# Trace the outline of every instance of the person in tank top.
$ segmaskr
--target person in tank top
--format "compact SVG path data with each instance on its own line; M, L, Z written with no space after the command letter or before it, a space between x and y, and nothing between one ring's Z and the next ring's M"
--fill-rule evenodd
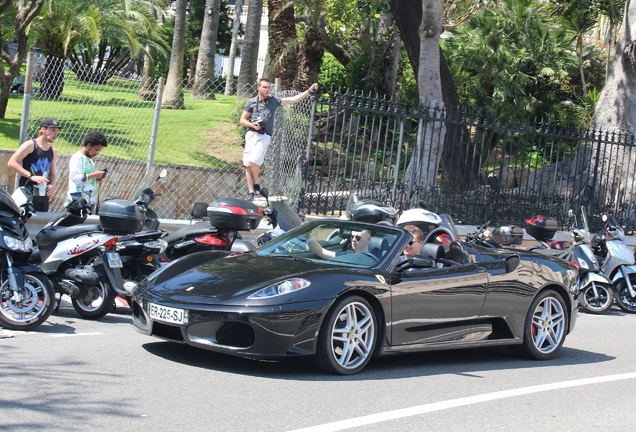
M41 121L38 139L31 139L21 144L17 151L10 157L7 167L19 175L19 186L31 187L33 193L33 204L36 211L48 211L50 199L55 190L57 155L57 151L52 145L57 138L59 131L62 127L54 118L46 118Z

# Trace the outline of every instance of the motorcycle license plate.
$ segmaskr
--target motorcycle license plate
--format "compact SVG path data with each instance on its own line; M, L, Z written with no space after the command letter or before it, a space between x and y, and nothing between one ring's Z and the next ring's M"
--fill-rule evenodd
M123 268L123 266L120 255L118 252L109 252L105 255L107 255L108 264L110 268Z
M149 302L147 306L148 313L151 318L161 321L176 324L186 324L188 319L188 314L186 310L159 305Z

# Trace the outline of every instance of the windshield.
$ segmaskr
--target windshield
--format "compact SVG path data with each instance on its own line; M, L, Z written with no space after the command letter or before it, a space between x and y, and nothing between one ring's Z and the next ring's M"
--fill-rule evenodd
M21 211L11 196L2 188L0 188L0 211L6 212L10 212L13 216L19 216Z
M294 229L258 248L255 252L261 256L275 256L283 258L304 259L314 262L369 268L374 267L386 259L396 257L402 250L397 247L398 239L406 235L403 231L393 227L355 222L336 220L312 222Z

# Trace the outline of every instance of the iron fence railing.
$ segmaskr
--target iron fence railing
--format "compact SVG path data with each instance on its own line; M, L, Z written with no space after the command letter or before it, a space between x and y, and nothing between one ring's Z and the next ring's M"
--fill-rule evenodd
M636 156L633 136L592 130L574 130L538 122L534 124L506 119L490 119L467 110L432 109L428 107L417 109L398 102L358 93L333 95L319 100L312 115L313 136L308 146L301 205L310 213L337 215L343 214L349 196L354 192L406 210L423 200L431 211L451 214L455 220L468 224L495 223L523 224L525 218L539 213L555 217L564 225L567 210L586 207L597 227L602 213L613 212L624 226L633 229L636 225L634 170ZM436 175L433 182L424 177L431 168Z

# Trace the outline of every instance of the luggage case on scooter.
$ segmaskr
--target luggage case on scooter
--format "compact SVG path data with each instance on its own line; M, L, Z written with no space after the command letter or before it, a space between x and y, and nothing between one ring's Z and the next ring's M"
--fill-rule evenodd
M523 235L524 233L522 228L514 225L509 225L507 226L502 226L494 228L492 232L492 236L495 241L502 245L521 245L523 241Z
M534 217L526 219L526 230L531 236L540 241L552 239L558 229L558 224L556 218L538 215Z
M145 219L145 212L142 207L131 201L120 199L110 199L104 201L101 205L98 213L100 225L104 231L108 233L131 234L140 231L143 227Z
M258 207L250 201L233 198L219 198L208 205L207 212L210 224L218 229L223 229L235 231L246 230L252 230L257 228L262 218L262 213Z

